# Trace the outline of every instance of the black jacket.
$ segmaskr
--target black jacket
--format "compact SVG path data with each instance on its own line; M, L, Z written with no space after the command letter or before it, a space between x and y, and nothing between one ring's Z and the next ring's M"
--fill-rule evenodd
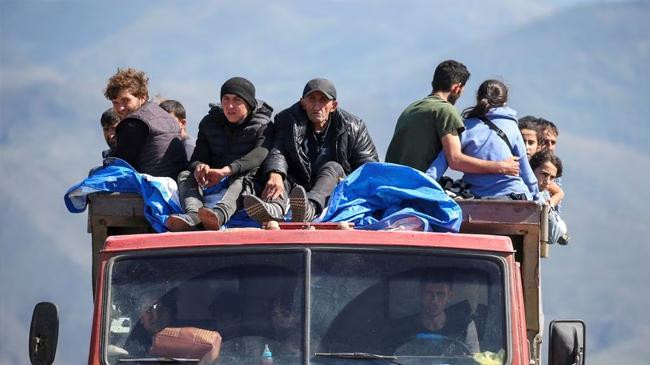
M247 174L255 171L262 163L267 156L272 140L272 128L266 128L271 121L272 107L262 101L258 100L259 107L250 114L248 118L238 124L231 124L226 118L222 108L214 105L199 124L199 130L195 148L191 158L189 166L192 172L201 162L214 168L230 167L234 176Z
M306 186L312 186L312 177L311 164L302 146L306 135L308 124L311 123L301 105L298 101L292 106L277 114L275 118L273 147L263 166L262 171L265 176L272 172L278 172L291 181ZM378 154L365 125L361 119L338 107L330 116L330 128L334 128L334 152L336 156L335 161L341 165L347 175L366 162L378 162Z

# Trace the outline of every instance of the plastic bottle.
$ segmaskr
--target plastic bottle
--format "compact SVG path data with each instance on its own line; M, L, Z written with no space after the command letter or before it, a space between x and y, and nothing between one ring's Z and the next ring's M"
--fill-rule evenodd
M269 348L268 344L265 344L265 346L262 354L261 359L260 365L271 365L273 364L273 360L272 353Z

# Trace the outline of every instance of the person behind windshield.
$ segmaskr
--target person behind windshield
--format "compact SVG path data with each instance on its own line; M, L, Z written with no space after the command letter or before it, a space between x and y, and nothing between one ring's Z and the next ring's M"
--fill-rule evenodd
M270 317L272 330L271 337L275 340L281 343L280 353L286 355L296 355L300 353L300 344L301 338L300 319L296 312L292 310L293 306L292 300L286 297L277 297L271 300L270 313Z
M539 192L536 179L526 156L526 148L521 134L519 130L515 111L507 106L508 96L508 89L502 81L490 79L483 82L479 87L476 97L476 105L467 109L463 113L466 129L461 136L461 146L463 154L487 161L499 161L509 159L518 160L520 176L494 173L474 173L464 172L463 181L469 184L471 193L477 197L484 198L491 197L518 200L532 200ZM434 174L436 179L440 178L447 168L447 162L445 154L441 153L432 164L427 173Z
M176 309L173 301L165 298L157 298L155 294L144 293L138 307L137 316L133 317L139 319L131 333L125 344L125 349L131 356L138 357L143 357L148 356L155 334L167 327L171 325L173 320L176 316Z
M420 313L400 319L391 324L385 347L394 353L399 347L413 340L429 337L433 340L439 338L459 341L466 345L472 353L479 352L479 345L476 325L471 317L461 318L453 318L448 309L451 300L454 296L451 276L448 272L440 271L425 273L420 282Z
M158 299L156 294L144 292L138 309L139 320L135 326L125 344L125 349L131 358L164 357L176 357L171 353L165 353L169 351L176 352L181 348L186 351L192 351L188 346L187 339L174 339L175 328L171 328L171 337L167 333L167 338L160 347L156 350L155 340L156 336L168 327L174 326L177 312L174 295L166 295ZM221 335L217 332L187 327L189 331L195 333L194 337L205 336L208 332L215 336L210 349L202 355L198 365L204 365L213 364L219 356L221 345Z

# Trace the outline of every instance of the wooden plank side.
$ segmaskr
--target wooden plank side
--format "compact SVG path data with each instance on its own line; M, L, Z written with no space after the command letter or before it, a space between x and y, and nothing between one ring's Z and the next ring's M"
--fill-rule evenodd
M99 260L99 255L104 246L106 239L109 235L140 233L148 233L152 230L144 216L144 204L142 199L138 194L122 193L95 193L88 196L89 203L88 212L88 229L91 234L92 246L92 279L93 294L98 274Z

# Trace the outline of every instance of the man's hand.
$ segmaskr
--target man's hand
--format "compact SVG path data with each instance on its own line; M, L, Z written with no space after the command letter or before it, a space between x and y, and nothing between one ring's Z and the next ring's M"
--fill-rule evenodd
M498 162L499 166L499 173L512 176L519 176L520 169L519 166L519 157L513 156L505 160Z
M207 185L208 182L207 177L208 173L210 169L208 165L206 164L198 164L194 172L194 176L196 181L197 181L198 185L203 187Z
M284 191L284 184L283 179L281 174L274 172L270 172L268 181L262 194L262 198L267 200L271 200L275 199L281 195Z
M220 182L223 178L231 175L231 169L227 166L219 169L209 169L207 173L206 180L207 182L205 186L210 187Z

